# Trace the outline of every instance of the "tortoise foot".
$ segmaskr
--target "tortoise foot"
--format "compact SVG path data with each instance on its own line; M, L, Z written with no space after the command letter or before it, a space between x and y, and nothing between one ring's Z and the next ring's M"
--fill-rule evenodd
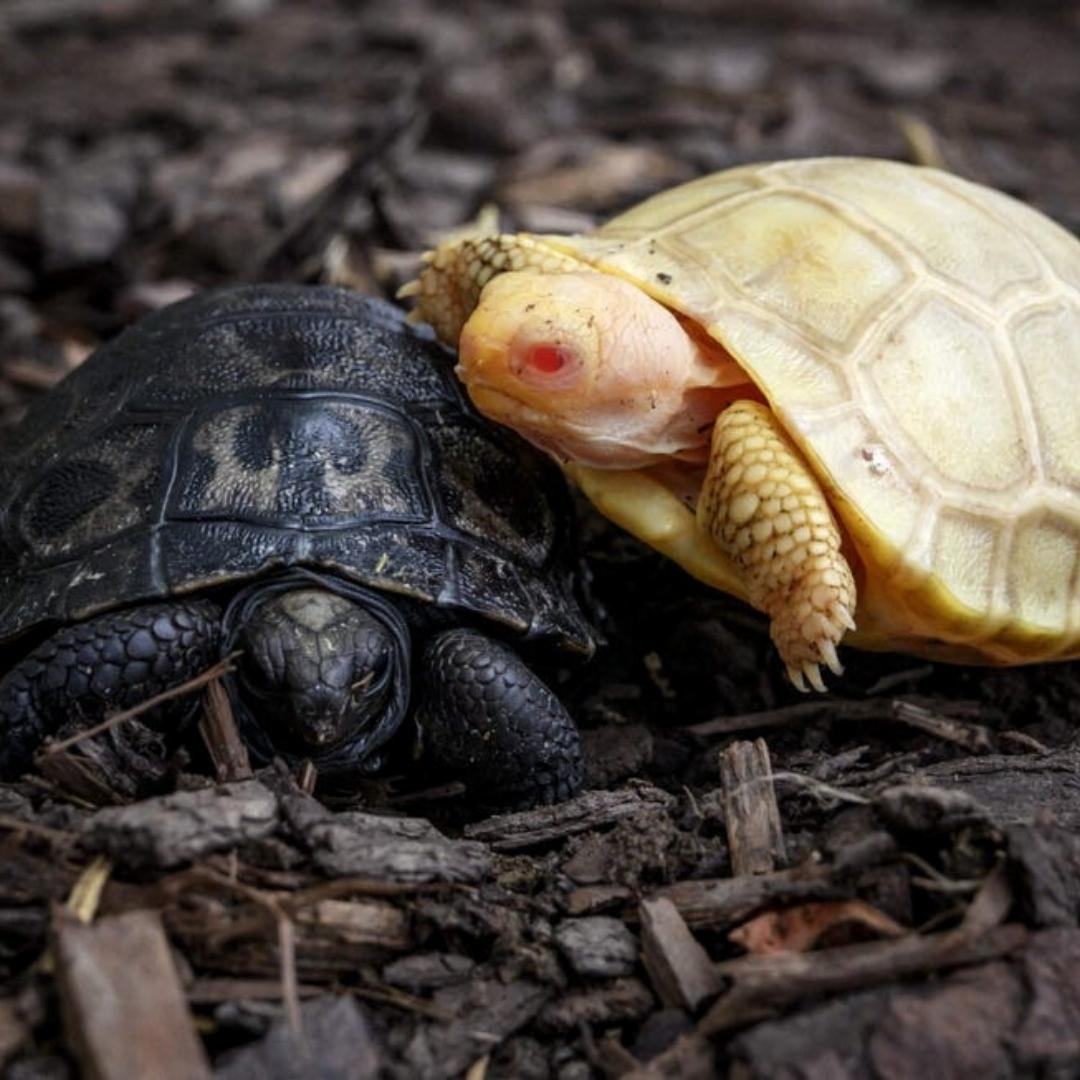
M793 684L799 689L826 690L819 670L822 663L837 675L842 671L836 648L847 631L855 629L856 588L851 570L841 550L842 535L816 477L788 439L775 415L761 403L745 400L734 403L719 416L714 427L709 468L698 509L698 520L741 571L751 603L771 617L771 634Z
M421 676L421 701L417 714L427 756L439 769L449 771L466 781L470 797L481 804L509 808L523 808L565 800L580 791L584 780L584 767L577 727L558 699L512 650L474 631L459 629L437 634L425 648Z
M106 614L63 628L40 644L0 681L0 778L9 779L27 769L42 740L73 720L88 727L102 719L109 710L129 708L202 672L216 660L220 615L216 606L207 601L154 603ZM157 728L182 722L193 710L191 698L169 703L143 719Z

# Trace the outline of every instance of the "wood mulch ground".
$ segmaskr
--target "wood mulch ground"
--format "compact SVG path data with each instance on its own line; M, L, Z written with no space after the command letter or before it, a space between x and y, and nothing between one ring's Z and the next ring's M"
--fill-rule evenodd
M699 586L582 509L582 544L607 645L590 667L566 672L561 691L586 733L591 790L563 806L478 820L460 789L418 790L406 775L367 785L353 806L324 807L298 778L219 752L220 785L183 775L173 792L137 802L99 782L76 753L51 753L37 777L0 788L0 1060L10 1078L111 1077L625 1077L1062 1077L1080 1075L1080 684L1074 664L998 672L847 652L848 673L828 696L803 698L784 684L758 617ZM390 296L430 239L497 206L506 228L577 230L664 186L743 161L838 152L932 161L1020 196L1080 231L1080 11L1074 3L944 5L893 0L525 3L309 0L6 0L0 7L0 426L134 317L202 286L245 280L331 281ZM211 684L205 728L212 746L227 749L228 719Z

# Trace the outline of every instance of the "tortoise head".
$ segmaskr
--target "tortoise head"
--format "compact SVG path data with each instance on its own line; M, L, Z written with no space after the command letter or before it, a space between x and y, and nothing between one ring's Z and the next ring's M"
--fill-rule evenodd
M318 588L298 588L274 594L254 609L240 633L239 643L243 651L239 673L241 690L273 742L316 758L348 745L348 756L359 760L386 739L389 719L395 728L400 717L394 717L409 675L407 665L403 671L396 629L382 615L349 598Z
M630 282L595 270L562 273L508 272L495 276L484 288L477 306L460 334L458 372L475 404L486 416L508 426L560 460L607 468L635 468L672 459L701 460L707 451L711 426L719 407L715 392L718 370L673 313Z

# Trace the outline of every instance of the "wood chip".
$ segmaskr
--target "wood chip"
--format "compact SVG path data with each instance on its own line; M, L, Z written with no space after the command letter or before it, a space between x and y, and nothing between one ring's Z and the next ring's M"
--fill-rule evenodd
M190 1004L211 1005L238 1000L259 1001L281 1001L283 991L281 978L237 978L223 977L197 979L188 988L187 997ZM298 983L295 989L299 998L309 998L323 993L323 987Z
M426 822L417 823L423 838L415 839L402 835L401 824L413 819L381 818L375 815L334 815L309 796L299 793L282 796L281 804L284 815L296 834L309 849L316 866L329 876L338 877L352 875L399 882L430 882L434 881L477 882L487 877L491 869L491 857L485 845L472 841L452 841L441 835Z
M469 979L477 963L467 956L450 953L414 953L388 964L382 971L383 980L389 985L417 994L464 982Z
M714 972L714 965L705 950L692 934L673 903L665 897L642 901L639 907L644 964L656 993L666 1005L693 1013L704 999L720 988Z
M718 1076L715 1050L709 1040L696 1033L689 1033L679 1037L672 1046L646 1064L622 1074L621 1080L665 1080L676 1076L682 1080L711 1080Z
M519 851L611 824L625 817L637 814L649 804L666 805L672 803L672 797L646 783L638 783L623 789L612 791L591 791L560 804L522 812L498 815L467 826L465 832L468 837L488 842L493 850L503 852Z
M828 867L822 866L799 867L773 873L732 878L689 880L660 888L652 894L656 897L665 897L673 902L690 927L730 927L770 904L842 897L850 894L850 886L835 882Z
M990 817L987 810L975 799L963 792L926 784L911 783L888 787L873 800L873 806L878 816L889 829L901 833L945 833L975 824L986 823Z
M716 964L716 975L732 981L732 986L715 1002L701 1022L700 1030L707 1035L736 1028L774 1015L798 1001L823 994L858 990L915 975L972 964L1006 955L1024 947L1030 933L1018 924L1005 924L974 940L957 931L926 935L913 934L900 940L847 946L807 953L777 953L765 956L752 955Z
M527 980L520 980L507 984L497 980L475 980L471 986L468 1006L458 1018L448 1024L427 1026L418 1030L407 1046L404 1055L409 1075L422 1080L438 1080L459 1074L481 1057L497 1048L504 1040L536 1016L552 996L552 989Z
M350 945L370 945L392 950L405 950L414 945L408 915L396 906L378 900L350 901L327 899L296 912L295 918L298 925L312 931L316 930Z
M614 979L604 984L594 984L583 990L564 993L545 1007L538 1019L538 1025L544 1029L562 1032L579 1032L582 1024L605 1026L641 1022L655 1006L654 996L644 983L633 977Z
M725 798L725 821L734 876L769 872L776 869L776 864L787 862L767 743L760 738L752 742L742 741L734 743L723 751L720 757L720 768Z
M251 778L253 774L247 747L237 728L230 700L220 678L207 683L204 701L204 711L199 724L200 733L213 762L217 778L221 783Z
M276 826L278 818L277 800L271 791L257 780L246 780L232 784L179 792L126 806L99 810L88 823L83 842L88 848L104 852L128 867L172 867L270 834Z
M580 976L593 978L607 978L629 975L636 966L638 955L637 939L621 920L606 916L591 916L562 920L553 932L553 940L572 969Z
M145 910L107 918L88 926L69 916L59 915L54 924L54 946L66 1039L73 1056L81 1063L86 1075L102 1080L130 1080L134 1077L153 1077L157 1080L197 1080L211 1075L205 1052L195 1032L172 956L158 915Z
M568 914L572 916L592 914L618 907L631 900L633 893L627 886L599 884L579 887L567 894L563 903Z

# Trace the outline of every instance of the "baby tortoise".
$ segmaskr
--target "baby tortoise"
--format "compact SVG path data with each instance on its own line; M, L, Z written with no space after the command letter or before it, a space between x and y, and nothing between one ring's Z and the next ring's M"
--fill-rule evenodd
M565 708L518 656L515 647L590 654L594 636L574 597L567 493L559 470L516 436L487 424L467 403L441 345L406 326L397 308L334 289L260 285L205 293L152 314L96 353L34 406L16 430L0 470L0 640L13 665L0 683L0 773L8 778L26 768L42 738L73 719L86 724L184 682L233 650L242 651L231 687L243 731L258 759L313 760L321 778L344 781L377 770L406 715L416 715L427 755L491 803L526 805L565 798L582 786L579 734ZM158 711L154 724L178 734L192 710L188 699Z
M653 197L585 236L482 236L443 245L403 294L416 297L416 313L460 351L459 373L479 409L553 454L602 512L703 580L748 601L770 617L772 637L795 685L823 689L819 664L839 673L840 640L943 659L1008 664L1075 657L1080 647L1080 244L1071 234L1012 198L938 170L873 159L827 158L744 166L694 181Z

